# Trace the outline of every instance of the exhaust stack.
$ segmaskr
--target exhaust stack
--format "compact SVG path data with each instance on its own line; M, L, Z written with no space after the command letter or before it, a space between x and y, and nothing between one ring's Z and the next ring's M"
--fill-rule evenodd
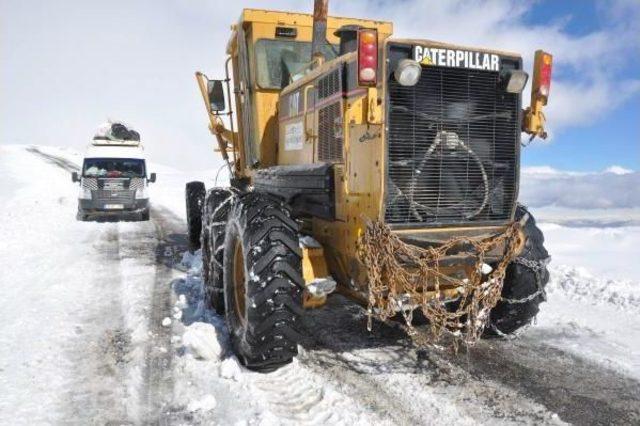
M313 28L312 43L312 60L318 65L322 64L325 58L322 52L323 45L326 44L327 19L328 11L328 0L314 0Z

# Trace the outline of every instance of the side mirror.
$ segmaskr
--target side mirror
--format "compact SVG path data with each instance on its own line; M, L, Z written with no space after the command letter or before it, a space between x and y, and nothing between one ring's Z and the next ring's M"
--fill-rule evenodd
M226 109L224 93L222 80L207 80L207 86L208 98L211 110L216 112L220 111L224 111Z
M72 172L71 176L72 178L72 182L77 183L75 182L80 182L80 180L77 172Z
M156 181L156 173L150 173L150 176L148 180L151 183L155 183Z

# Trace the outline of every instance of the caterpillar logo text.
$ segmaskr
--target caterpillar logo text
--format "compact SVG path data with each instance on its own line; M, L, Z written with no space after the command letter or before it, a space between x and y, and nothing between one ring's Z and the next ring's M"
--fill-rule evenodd
M498 55L489 53L439 48L432 48L424 46L415 46L413 50L413 57L418 62L426 65L430 65L476 69L495 71L500 71L500 59Z

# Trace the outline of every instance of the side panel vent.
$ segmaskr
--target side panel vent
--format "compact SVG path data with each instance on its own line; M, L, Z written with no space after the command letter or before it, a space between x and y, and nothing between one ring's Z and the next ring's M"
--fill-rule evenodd
M336 102L321 108L318 117L318 156L320 161L327 162L343 162L343 139L341 105L341 101Z
M317 89L318 87L318 99L323 99L335 94L341 92L341 68L337 68L325 76L319 79Z

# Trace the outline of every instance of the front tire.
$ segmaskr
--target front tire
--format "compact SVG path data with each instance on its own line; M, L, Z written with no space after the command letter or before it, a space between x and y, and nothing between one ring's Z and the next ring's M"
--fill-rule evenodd
M88 215L84 213L84 211L78 205L78 208L76 216L76 220L79 221L84 221L82 222L88 221Z
M199 249L200 245L202 225L202 208L206 192L204 183L197 181L186 183L185 193L187 226L189 247L190 251L195 251Z
M514 261L507 266L500 302L492 309L486 334L490 336L501 336L511 334L532 321L539 311L539 305L547 299L544 289L549 280L549 273L546 266L549 256L544 246L544 237L542 232L536 225L535 220L525 206L517 205L515 220L521 220L526 214L530 215L524 226L525 245L522 251Z
M263 194L249 193L240 197L231 209L227 223L224 250L223 275L226 318L234 351L240 360L247 368L263 371L270 371L290 362L297 353L297 345L301 339L298 329L301 324L303 279L301 273L301 255L298 243L298 225L290 216L288 208L272 197Z

